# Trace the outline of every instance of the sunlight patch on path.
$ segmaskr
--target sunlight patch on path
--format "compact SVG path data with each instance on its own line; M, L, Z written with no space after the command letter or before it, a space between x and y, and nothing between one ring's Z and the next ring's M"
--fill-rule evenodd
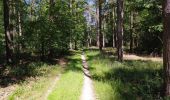
M163 59L159 57L143 57L135 55L130 55L126 54L125 56L124 54L124 59L127 60L141 60L148 61L148 60L152 61L156 61L160 62L164 60Z
M84 82L81 96L80 100L96 100L95 93L94 92L92 80L91 81L90 74L88 68L88 67L85 56L84 55L83 53L81 57L82 58L83 64L84 79Z

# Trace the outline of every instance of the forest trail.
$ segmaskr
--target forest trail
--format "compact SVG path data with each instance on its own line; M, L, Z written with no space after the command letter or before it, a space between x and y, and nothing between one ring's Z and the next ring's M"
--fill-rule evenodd
M47 100L50 93L52 92L60 78L61 74L57 75L55 79L50 85L46 93L45 92L45 97L44 95L45 100Z
M144 57L130 54L129 56L129 54L125 54L124 57L125 60L138 60L151 61L162 62L163 60L163 58L159 57Z
M4 88L0 88L0 100L7 100L9 95L11 95L12 92L16 89L17 85L12 85Z
M82 92L80 100L96 100L95 93L94 92L92 80L90 74L88 67L88 65L86 61L86 59L84 53L83 53L81 57L82 59L83 66L84 80L82 91Z

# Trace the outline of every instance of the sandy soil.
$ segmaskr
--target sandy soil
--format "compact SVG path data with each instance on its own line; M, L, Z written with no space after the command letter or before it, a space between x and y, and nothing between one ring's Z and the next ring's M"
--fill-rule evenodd
M88 67L84 54L80 57L82 57L83 65L84 78L84 82L82 90L82 94L81 95L80 100L96 100L96 99L93 87L92 79L90 77L90 73L88 69Z
M125 54L124 57L125 60L143 60L150 61L148 60L153 61L162 62L164 60L160 57L144 57L130 54Z

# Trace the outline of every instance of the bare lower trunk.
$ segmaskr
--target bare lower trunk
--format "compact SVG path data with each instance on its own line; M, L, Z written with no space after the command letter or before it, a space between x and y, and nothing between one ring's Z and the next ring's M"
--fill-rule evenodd
M96 39L96 46L99 47L100 45L100 39L99 38L100 36L99 31L100 33L99 28L99 9L100 8L96 7L96 14L97 15L96 22L96 28L97 32ZM98 5L97 1L96 3L96 6Z
M101 31L102 25L102 0L99 0L98 4L99 2L98 7L99 5L99 27L98 31L99 35L99 43L100 41L99 46L100 51L102 51L103 45L103 36Z
M117 51L118 59L119 61L123 61L123 1L125 0L117 0L117 7L118 5L117 10L117 17L118 15L117 24L117 34L118 40L117 43L118 41Z
M77 41L75 39L74 43L75 41L75 50L79 49L77 47Z
M131 33L130 38L130 53L133 53L134 46L134 42L133 33L134 32L133 29L134 28L133 25L133 12L131 10L130 15L130 35Z
M70 44L69 42L70 50L73 50L73 45L70 37Z
M102 44L104 49L105 45L105 18L103 18L103 25L102 23L103 27L102 38L103 36L102 40L103 44Z
M21 37L22 35L22 30L21 17L20 11L18 11L18 36ZM23 51L20 49L22 49L22 45L20 41L19 40L18 47L19 52Z
M113 13L112 11L113 15L112 18L113 16L112 21L113 19L112 25L113 29L112 27L113 33L113 47L117 47L117 37L116 24L116 7L113 7Z
M10 1L8 0L3 0L4 10L4 24L5 34L6 48L6 59L7 63L12 63L13 61L13 42L12 44L13 40L13 32L12 27L13 27L11 23L10 22L10 3L9 5Z
M102 0L98 0L97 5L98 6L97 9L97 17L98 15L97 22L97 46L98 46L100 51L102 51L103 45L103 38L101 30L102 26L102 11L101 13L102 7Z
M164 15L164 32L163 36L164 48L164 52L163 54L164 58L163 56L164 70L164 95L169 97L170 95L170 0L164 0L164 4L163 8L165 9L163 9Z

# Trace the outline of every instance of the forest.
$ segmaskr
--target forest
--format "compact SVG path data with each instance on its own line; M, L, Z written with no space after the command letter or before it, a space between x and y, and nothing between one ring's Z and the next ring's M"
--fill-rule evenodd
M1 0L0 3L0 100L170 100L170 0Z

